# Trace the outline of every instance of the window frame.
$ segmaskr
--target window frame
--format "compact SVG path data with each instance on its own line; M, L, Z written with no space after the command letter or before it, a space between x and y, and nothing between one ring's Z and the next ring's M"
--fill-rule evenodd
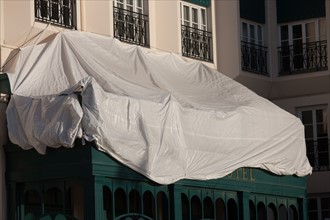
M121 0L114 0L114 6L120 8L121 8L128 11L132 11L136 13L143 14L144 14L145 9L144 0L131 0L132 1L132 4L128 4L128 1L131 1L129 0L122 0L122 2L119 1ZM138 6L138 1L142 2L141 3L141 6ZM118 6L121 5L122 5L122 7ZM131 6L131 10L130 8Z
M303 124L306 132L306 125L312 125L312 134L313 132L312 138L306 138L306 134L305 136L306 144L308 140L308 139L313 141L314 159L313 157L314 168L313 166L314 171L318 171L329 170L330 168L330 159L329 138L329 112L328 107L325 103L324 105L317 105L313 106L301 107L297 108L297 116L299 117ZM327 144L328 158L327 165L319 165L320 160L319 159L319 145L314 143L321 139L325 139L326 138L328 140ZM304 123L302 117L302 113L307 111L311 111L312 113L312 123L306 124L308 123ZM319 132L317 126L318 125L322 125L323 123L326 127L326 137L320 137L318 136ZM317 110L322 110L326 114L325 117L322 122L318 122L316 117L316 111L319 111ZM306 147L308 147L307 144Z
M208 11L206 7L201 6L194 4L182 1L180 3L180 17L181 25L182 25L194 28L201 30L208 31ZM192 12L194 9L197 10L198 20L199 21L195 22L193 20L193 14ZM189 11L189 18L188 20L184 18L185 12L185 7L188 7ZM203 14L203 10L204 12L204 17ZM204 23L202 22L204 19ZM196 26L197 23L197 28ZM187 24L188 22L188 26Z
M315 28L314 33L314 35L315 41L310 41L312 42L316 42L321 40L322 36L326 39L326 28L324 31L325 36L322 35L321 27L321 23L322 21L326 21L326 18L316 18L318 19L305 20L297 22L293 22L280 24L278 26L278 38L279 40L278 45L281 46L283 41L288 41L288 45L293 45L293 39L294 41L293 34L293 27L296 26L301 26L302 30L302 41L303 43L307 43L306 30L306 25L309 24L313 23ZM288 39L286 40L282 40L282 33L281 28L285 26L289 27L288 28Z
M265 45L264 30L264 25L263 25L259 23L246 20L241 19L241 41L249 43L256 45L263 46ZM254 35L255 37L252 41L251 36L251 27L255 28L254 29ZM247 30L247 36L244 35L244 24L246 24Z
M34 17L36 21L48 23L52 22L52 25L59 26L65 28L77 29L77 0L56 0L58 1L52 0L34 0Z

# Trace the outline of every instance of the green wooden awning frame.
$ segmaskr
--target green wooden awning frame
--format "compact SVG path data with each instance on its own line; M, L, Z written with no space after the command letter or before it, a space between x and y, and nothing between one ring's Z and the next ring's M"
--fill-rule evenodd
M194 4L205 7L209 7L210 5L210 0L184 0L184 1Z

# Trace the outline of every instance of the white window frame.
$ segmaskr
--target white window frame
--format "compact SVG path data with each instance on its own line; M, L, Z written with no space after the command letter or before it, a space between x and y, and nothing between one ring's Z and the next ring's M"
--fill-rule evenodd
M329 141L329 113L327 105L317 105L315 106L303 107L297 108L297 113L298 117L302 120L302 112L307 111L312 111L312 117L313 117L312 121L313 137L313 141L317 141L318 140L318 136L317 125L321 123L317 123L316 116L316 112L317 110L321 110L325 111L326 115L327 118L323 122L323 124L326 124L327 128L327 138ZM314 168L316 168L316 170L326 170L327 168L323 168L323 167L319 165L318 156L318 152L317 145L314 145ZM330 166L330 155L329 156L328 163L328 167ZM328 147L328 154L330 154L330 153L329 144Z
M115 0L114 2L114 6L120 8L122 8L126 10L131 11L142 14L144 13L144 0L119 0ZM141 2L141 6L138 5L138 3L139 1ZM129 1L132 1L132 4L129 4Z
M191 27L197 26L197 29L208 31L208 27L207 18L208 20L207 12L207 8L194 4L193 4L186 2L181 1L180 4L181 9L181 13L180 17L181 19L181 24L184 25ZM193 21L193 15L192 11L194 10L197 10L198 16L197 20L198 19L197 23ZM184 18L184 11L185 7L188 7L189 11L189 18L187 19ZM203 19L205 23L204 24L202 23ZM204 19L203 16L203 11L204 13Z
M256 44L254 45L264 46L264 28L262 24L257 23L245 20L242 20L241 23L241 41L243 41L249 43ZM247 29L247 34L245 37L244 30L244 25L246 25ZM253 33L254 35L255 36L254 38L250 35ZM252 26L254 29L254 31L252 33Z
M306 29L306 25L310 23L314 23L315 27L315 42L320 41L321 35L322 37L320 30L320 23L321 21L325 21L325 18L321 18L317 19L307 20L296 22L282 24L278 26L278 31L279 35L278 37L279 41L279 45L282 46L282 42L283 40L281 37L281 27L284 26L288 26L288 37L289 45L293 45L293 27L297 25L301 25L302 27L302 39L303 43L306 43L307 42ZM326 34L326 29L325 32Z

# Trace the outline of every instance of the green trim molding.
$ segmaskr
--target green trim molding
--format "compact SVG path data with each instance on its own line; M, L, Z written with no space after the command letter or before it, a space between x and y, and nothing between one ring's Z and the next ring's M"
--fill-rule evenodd
M210 5L210 0L184 0L187 2L201 6L205 7L209 7Z

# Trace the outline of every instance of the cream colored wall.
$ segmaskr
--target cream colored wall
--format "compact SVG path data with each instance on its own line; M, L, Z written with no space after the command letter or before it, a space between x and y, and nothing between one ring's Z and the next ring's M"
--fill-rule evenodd
M240 58L241 54L240 43L240 22L239 5L239 1L218 0L214 2L215 4L215 22L217 45L216 44L217 58L217 69L222 73L232 78L236 78L241 70Z
M150 45L151 49L159 50L179 54L181 53L181 40L180 9L180 4L179 0L174 0L170 1L166 0L157 0L153 1L149 1L149 5L150 39Z
M80 20L81 20L81 30L84 31L95 33L108 36L113 36L113 1L106 1L102 0L94 1L83 0L85 1L81 1L81 8L80 10L82 15L83 15Z
M1 24L0 29L1 33L0 42L0 59L1 69L6 62L7 64L8 57L11 57L11 52L15 49L19 48L23 46L30 45L41 41L45 38L52 34L53 34L61 31L65 29L56 26L50 25L36 21L34 17L34 1L1 1L1 9L0 13L1 17ZM80 15L80 1L77 1L77 14ZM78 19L78 28L80 28L80 22Z

